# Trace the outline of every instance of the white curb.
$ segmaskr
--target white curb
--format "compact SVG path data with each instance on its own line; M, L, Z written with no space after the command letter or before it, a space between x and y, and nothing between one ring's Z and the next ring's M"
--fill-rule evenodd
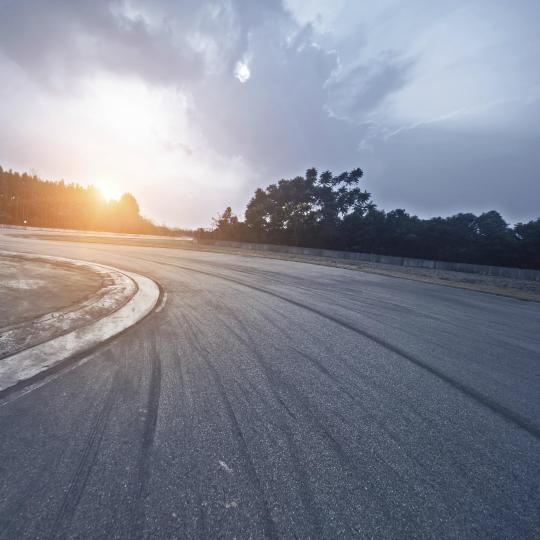
M134 296L124 305L119 309L93 323L76 329L69 333L60 336L0 360L0 392L53 367L72 356L82 353L128 328L136 323L150 313L157 303L160 293L158 285L151 279L134 273L126 272L120 272L136 282L138 289ZM119 271L103 265L94 265L98 267Z

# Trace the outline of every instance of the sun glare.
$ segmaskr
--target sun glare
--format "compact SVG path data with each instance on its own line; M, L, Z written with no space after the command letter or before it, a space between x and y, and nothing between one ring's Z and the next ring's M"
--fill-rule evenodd
M119 200L121 196L120 191L113 185L109 183L98 183L97 186L99 190L103 196L106 201L109 202L113 200Z

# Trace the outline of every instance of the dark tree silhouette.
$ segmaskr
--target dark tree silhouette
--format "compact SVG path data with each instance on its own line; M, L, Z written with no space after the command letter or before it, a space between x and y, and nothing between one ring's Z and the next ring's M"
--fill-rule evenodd
M361 189L362 169L357 169L335 176L328 170L319 175L316 169L307 169L305 176L287 180L283 179L265 189L258 188L247 206L243 223L229 209L216 221L213 232L199 234L221 239L258 242L346 250L460 262L540 268L540 219L510 227L498 212L490 211L477 216L471 213L461 213L453 216L424 219L409 215L404 209L398 209L387 212L377 209L369 193Z
M233 214L231 207L227 207L223 213L223 214L213 219L214 225L214 235L218 238L225 239L237 236L237 230L239 226L239 221L236 215Z
M517 242L516 257L516 261L518 264L525 260L529 266L536 268L540 268L540 218L536 219L536 220L525 223L519 223L515 225L514 230Z
M298 177L288 180L282 179L276 184L269 185L265 190L257 189L246 210L244 226L236 228L238 232L255 241L287 242L296 245L306 245L311 243L314 235L328 242L335 241L335 236L341 219L351 211L362 215L371 207L370 194L358 187L363 174L360 168L334 177L328 170L319 176L317 170L313 168L306 171L305 177Z
M147 219L141 216L139 206L134 196L126 192L118 201L106 201L100 191L93 186L83 187L77 184L67 184L63 181L45 181L34 176L3 170L0 166L0 223L41 227L64 228L103 231L172 235L182 231L174 231L162 226L157 226Z

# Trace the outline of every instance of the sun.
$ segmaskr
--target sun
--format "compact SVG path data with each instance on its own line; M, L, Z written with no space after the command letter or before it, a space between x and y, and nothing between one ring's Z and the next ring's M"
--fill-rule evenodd
M113 200L119 200L121 196L120 192L115 185L108 182L101 182L97 183L97 187L106 201L109 202Z
M238 61L236 65L234 72L234 75L242 84L248 81L251 75L251 72L248 65L246 63Z

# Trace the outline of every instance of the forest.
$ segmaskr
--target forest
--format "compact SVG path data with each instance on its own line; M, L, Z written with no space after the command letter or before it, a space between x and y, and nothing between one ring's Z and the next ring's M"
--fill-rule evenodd
M328 171L320 173L314 168L308 169L305 175L282 180L263 189L257 189L246 207L244 220L240 220L229 207L213 221L213 229L192 231L159 226L141 215L138 203L133 195L126 193L118 200L107 201L96 187L45 180L26 174L3 170L0 166L0 223L18 225L141 234L175 235L193 233L196 237L343 250L449 261L540 269L540 218L511 226L495 209L478 215L468 212L446 217L420 218L398 208L387 212L378 208L371 196L362 186L363 171L359 168L336 175Z
M86 187L76 184L69 184L62 181L49 181L25 174L3 170L0 166L0 223L14 225L128 233L170 235L181 232L164 226L158 226L148 219L141 216L138 202L132 194L126 193L117 200L107 201L98 188L91 185Z
M334 176L329 170L320 174L312 167L302 176L291 179L284 179L263 189L257 189L248 204L243 222L228 208L214 220L213 230L209 232L200 231L199 235L218 239L344 250L447 261L540 269L540 218L510 226L498 211L492 210L478 215L468 212L445 217L422 219L399 208L386 212L377 208L369 193L361 188L363 172L360 168Z

